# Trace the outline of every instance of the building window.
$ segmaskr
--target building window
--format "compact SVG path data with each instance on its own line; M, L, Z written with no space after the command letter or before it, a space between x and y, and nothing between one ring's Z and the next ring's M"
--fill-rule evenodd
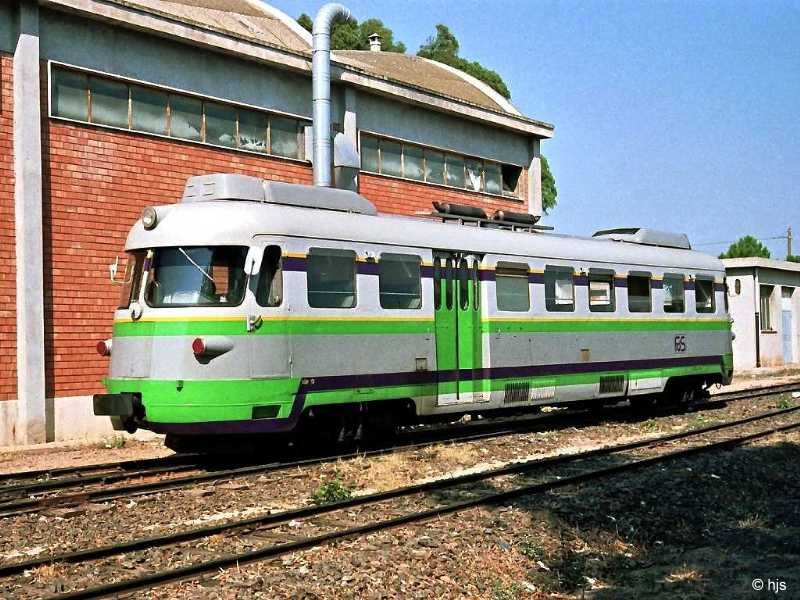
M418 309L422 307L421 288L420 257L415 255L385 253L380 256L379 271L379 291L381 307L387 309Z
M715 311L714 292L713 288L714 286L713 280L697 278L695 282L695 291L696 313L712 313Z
M361 167L363 171L375 173L495 195L502 195L520 198L519 182L523 167L502 164L491 161L444 152L414 144L392 140L362 133L360 141Z
M544 273L545 289L546 310L553 312L573 312L575 307L574 298L574 294L573 269L567 267L547 266Z
M356 306L356 252L341 249L311 248L307 260L307 290L309 307L318 308L352 308Z
M498 262L496 268L495 284L497 309L504 311L525 312L530 309L530 297L528 275L529 268L527 264L506 262Z
M303 160L304 137L304 121L229 104L125 82L114 78L90 75L56 66L52 68L51 112L53 116L150 134L162 135L179 139Z
M277 246L268 246L264 252L258 276L258 281L255 294L258 305L266 307L273 307L280 306L282 302L283 288L281 261L281 249Z
M628 297L628 304L629 312L635 313L646 312L651 312L652 308L651 297L651 281L649 275L629 275L627 279Z
M614 276L612 272L599 272L592 270L589 275L589 307L591 312L613 312L615 309L615 301L613 279Z
M685 312L685 296L684 275L677 275L665 274L663 278L663 293L664 291L663 307L665 313L681 313Z
M773 325L771 307L771 302L774 286L762 285L760 287L760 316L761 332L773 332Z

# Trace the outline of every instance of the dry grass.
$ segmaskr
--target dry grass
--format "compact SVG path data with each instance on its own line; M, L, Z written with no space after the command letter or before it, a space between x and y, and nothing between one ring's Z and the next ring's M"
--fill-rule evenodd
M693 581L697 581L702 578L702 574L695 569L691 569L685 566L674 571L665 577L664 581L668 583L679 583Z
M29 572L34 582L39 585L48 584L55 580L63 577L65 573L64 565L60 563L53 563L34 568Z
M766 526L764 519L758 514L752 514L738 521L737 524L738 527L744 529L755 529L762 528Z

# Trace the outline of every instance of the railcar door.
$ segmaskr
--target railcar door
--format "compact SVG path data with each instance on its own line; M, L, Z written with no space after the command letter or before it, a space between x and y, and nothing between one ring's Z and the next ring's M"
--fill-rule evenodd
M439 405L474 402L488 399L488 394L482 394L481 372L482 366L481 316L479 274L479 258L465 253L437 252L434 256L435 322Z

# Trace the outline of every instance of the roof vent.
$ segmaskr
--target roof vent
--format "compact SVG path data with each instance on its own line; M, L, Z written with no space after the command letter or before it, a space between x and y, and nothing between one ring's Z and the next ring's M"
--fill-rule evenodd
M687 234L667 232L644 228L616 228L618 229L599 230L592 237L652 246L664 247L691 250L691 246Z
M377 33L373 33L368 36L370 51L375 52L381 52L381 36Z
M361 195L351 191L333 188L326 188L264 180L260 178L237 174L213 174L191 177L187 179L182 202L218 201L223 200L260 202L347 212L370 215L376 215L377 211L374 205Z

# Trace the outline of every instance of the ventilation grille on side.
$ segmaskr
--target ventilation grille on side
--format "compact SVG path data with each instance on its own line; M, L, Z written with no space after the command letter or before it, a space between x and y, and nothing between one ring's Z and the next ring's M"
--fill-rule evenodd
M530 383L526 382L513 382L505 384L505 392L504 403L508 404L511 403L526 402L530 400Z
M624 375L616 375L612 376L601 377L600 380L599 393L602 394L621 393L624 391L625 379Z

